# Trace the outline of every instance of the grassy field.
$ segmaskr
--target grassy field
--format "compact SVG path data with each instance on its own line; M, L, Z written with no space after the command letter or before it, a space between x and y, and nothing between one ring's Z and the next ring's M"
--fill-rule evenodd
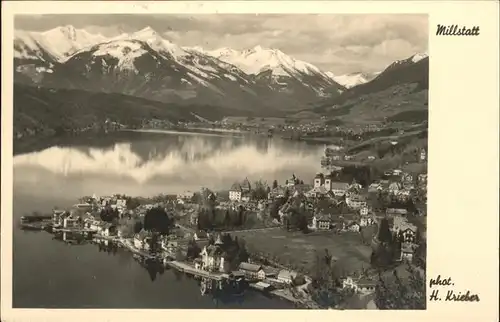
M364 245L360 234L350 232L339 235L329 232L321 232L306 234L299 232L289 232L279 229L267 230L248 232L243 232L231 233L236 236L244 238L250 251L254 250L278 256L280 263L291 263L310 271L315 262L316 251L323 255L324 249L328 249L330 253L340 264L347 271L353 271L368 267L371 253L371 246Z

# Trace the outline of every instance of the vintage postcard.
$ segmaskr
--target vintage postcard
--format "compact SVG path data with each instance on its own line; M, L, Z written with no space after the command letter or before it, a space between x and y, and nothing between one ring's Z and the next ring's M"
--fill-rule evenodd
M1 321L62 320L131 320L165 318L230 320L275 317L304 320L333 318L401 320L423 319L492 321L498 318L498 179L498 1L459 2L272 2L10 2L2 4L2 240ZM391 310L391 316L377 315L376 310Z

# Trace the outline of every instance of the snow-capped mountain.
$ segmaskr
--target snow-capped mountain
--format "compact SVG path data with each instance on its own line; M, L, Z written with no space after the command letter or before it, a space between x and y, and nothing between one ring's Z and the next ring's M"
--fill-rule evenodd
M293 76L293 73L297 71L303 73L309 74L322 72L318 68L310 64L293 58L285 54L281 51L277 49L264 48L260 46L257 46L243 51L239 51L228 48L222 48L205 52L210 55L218 58L221 60L236 66L248 74L258 75L259 73L270 70L272 75L285 76Z
M405 59L401 60L397 60L388 66L385 70L386 71L390 69L397 68L404 66L415 64L424 59L428 58L428 54L429 53L426 52L422 53L416 53L413 55Z
M41 86L47 86L109 92L116 92L145 97L166 102L217 104L236 107L291 107L316 101L321 97L329 97L338 95L346 89L316 67L308 63L297 60L276 49L266 49L259 46L241 52L228 48L224 48L214 51L206 51L199 47L186 48L176 45L149 27L133 33L125 33L115 37L106 37L69 26L64 26L41 32L16 31L14 44L16 75L16 81L24 83L35 83Z
M363 73L359 72L342 75L337 76L331 72L326 72L327 75L338 83L342 85L347 88L351 88L368 82L374 79L381 72L369 73Z
M27 59L40 58L37 52L46 52L51 56L43 59L54 60L58 62L62 62L81 49L92 46L98 43L104 42L108 39L100 34L92 34L82 29L76 29L70 25L55 28L44 32L37 32L15 31L15 46L14 57L20 59Z
M345 88L315 66L309 63L294 58L284 53L278 49L264 48L260 45L255 47L241 51L225 47L214 50L208 51L198 48L191 49L217 58L222 61L234 65L249 75L255 75L259 80L264 81L273 89L287 92L292 88L298 89L300 86L302 91L311 91L321 97L328 96L342 92Z
M324 73L338 83L349 89L372 81L373 80L385 71L414 64L428 57L428 52L423 53L417 53L405 59L401 60L397 60L390 64L385 70L381 72L367 73L358 72L341 75L336 75L331 72Z
M339 105L345 102L359 97L365 95L369 95L383 91L394 86L401 86L407 84L417 84L418 90L428 90L429 68L429 57L424 55L418 55L416 54L406 59L397 61L391 64L374 78L367 82L350 88L337 97L326 99L324 104L317 106L324 106Z

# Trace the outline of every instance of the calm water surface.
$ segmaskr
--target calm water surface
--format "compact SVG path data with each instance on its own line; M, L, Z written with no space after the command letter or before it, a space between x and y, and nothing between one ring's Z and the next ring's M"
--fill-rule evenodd
M235 180L241 180L247 177L251 180L263 179L270 183L275 179L282 182L294 173L305 181L311 181L312 177L319 169L319 160L324 147L298 142L245 137L181 133L115 133L104 137L75 140L35 151L16 155L14 159L14 226L22 215L34 211L50 212L54 206L65 207L73 204L82 195L106 195L114 193L147 196L163 193L173 194L188 190L196 191L202 186L214 189L228 189ZM22 231L14 227L13 253L13 307L79 308L83 307L108 308L293 308L291 304L279 299L269 298L259 293L248 291L244 297L230 300L216 300L209 296L201 296L197 283L171 270L159 272L143 267L124 251L112 252L100 251L98 246L90 244L72 246L56 240L49 233Z

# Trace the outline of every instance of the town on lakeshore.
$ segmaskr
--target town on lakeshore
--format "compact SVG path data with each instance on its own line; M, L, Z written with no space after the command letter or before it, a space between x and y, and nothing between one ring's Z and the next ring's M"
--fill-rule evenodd
M367 308L385 305L398 305L396 301L416 301L410 305L418 308L425 305L425 298L415 294L423 291L426 251L425 233L427 174L406 172L398 168L378 173L368 166L330 166L340 159L342 149L325 148L325 156L319 162L329 161L324 173L317 173L313 178L298 178L293 172L286 181L268 183L261 180L252 182L244 176L225 191L213 191L203 186L199 191L188 191L175 195L166 194L150 197L116 195L108 196L84 196L68 209L54 209L52 214L37 214L22 216L20 225L22 229L45 230L55 235L57 239L74 245L88 241L114 245L128 250L141 262L150 260L199 279L201 294L220 292L227 294L241 294L249 287L293 302L297 307L312 308L348 308L358 305ZM411 281L406 295L390 294L405 281ZM418 162L426 163L426 153L424 148L415 155ZM367 254L368 262L363 260L363 254Z
M20 308L189 309L213 308L238 309L331 309L426 310L427 186L429 95L428 15L328 14L193 14L118 15L94 14L15 15L13 43L13 218L13 306ZM442 34L455 32L447 26Z

